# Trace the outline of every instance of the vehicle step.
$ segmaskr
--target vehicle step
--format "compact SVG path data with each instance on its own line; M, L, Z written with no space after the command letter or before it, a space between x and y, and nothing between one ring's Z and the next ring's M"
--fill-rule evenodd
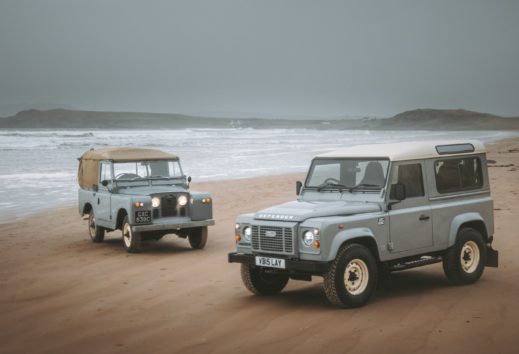
M438 263L442 261L442 258L439 256L435 257L423 257L419 259L402 263L400 263L394 264L389 267L391 271L397 271L409 269L426 265Z

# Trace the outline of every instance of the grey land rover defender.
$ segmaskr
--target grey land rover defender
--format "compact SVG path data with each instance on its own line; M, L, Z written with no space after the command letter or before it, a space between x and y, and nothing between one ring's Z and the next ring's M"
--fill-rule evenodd
M289 279L311 280L313 276L323 276L325 294L330 302L341 307L356 307L364 305L373 293L379 280L391 272L441 262L446 276L451 283L459 285L474 283L481 277L485 266L498 267L498 252L491 248L494 233L493 210L484 145L480 141L430 142L425 141L353 146L345 149L316 156L312 161L305 182L296 184L297 200L238 217L235 224L236 251L228 255L229 262L241 263L241 275L245 287L257 295L278 294L286 285Z
M88 215L88 231L93 242L102 242L107 232L122 230L123 242L128 252L140 252L141 242L147 240L158 240L167 234L175 234L182 238L188 238L191 248L202 249L206 245L208 233L207 227L214 224L212 217L212 198L208 192L197 192L189 190L190 177L184 176L178 156L158 150L133 148L108 148L88 151L79 158L78 179L79 185L78 198L80 216Z

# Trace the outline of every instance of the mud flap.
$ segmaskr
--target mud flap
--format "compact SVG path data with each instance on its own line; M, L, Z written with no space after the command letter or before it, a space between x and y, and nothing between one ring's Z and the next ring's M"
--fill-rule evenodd
M487 253L486 262L485 266L490 267L498 267L498 251L493 249L492 248L491 246L487 245L487 248L486 253Z

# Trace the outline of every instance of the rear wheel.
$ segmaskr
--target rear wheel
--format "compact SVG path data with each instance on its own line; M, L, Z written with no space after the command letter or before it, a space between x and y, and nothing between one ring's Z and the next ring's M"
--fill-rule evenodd
M369 249L362 245L358 244L349 244L341 249L338 254L330 269L324 276L324 290L329 301L333 304L338 306L351 308L363 306L369 299L376 288L377 282L377 263L375 258Z
M289 276L285 274L275 273L271 273L265 270L265 268L255 267L248 264L241 264L241 275L243 283L248 290L257 295L272 295L280 293L286 285L289 279Z
M126 248L127 252L132 253L136 253L140 251L141 247L141 233L133 232L129 223L128 216L125 216L123 221L122 230L123 242Z
M191 229L189 233L188 239L190 244L193 249L202 249L205 247L207 240L208 233L208 229L206 225L205 227L200 227Z
M90 237L93 242L98 243L102 242L104 240L105 230L104 228L98 225L97 225L95 216L93 211L93 209L89 215L88 223L89 229L89 233Z
M458 233L455 244L444 253L443 258L443 268L446 276L451 283L457 285L462 285L474 283L480 278L483 273L486 261L486 247L480 232L471 228L463 228Z

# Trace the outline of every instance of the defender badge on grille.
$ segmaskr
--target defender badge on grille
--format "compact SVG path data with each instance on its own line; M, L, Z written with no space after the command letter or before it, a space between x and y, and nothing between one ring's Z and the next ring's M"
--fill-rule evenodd
M277 233L276 235L276 231L268 230L269 231L265 231L265 236L270 237L276 237Z

